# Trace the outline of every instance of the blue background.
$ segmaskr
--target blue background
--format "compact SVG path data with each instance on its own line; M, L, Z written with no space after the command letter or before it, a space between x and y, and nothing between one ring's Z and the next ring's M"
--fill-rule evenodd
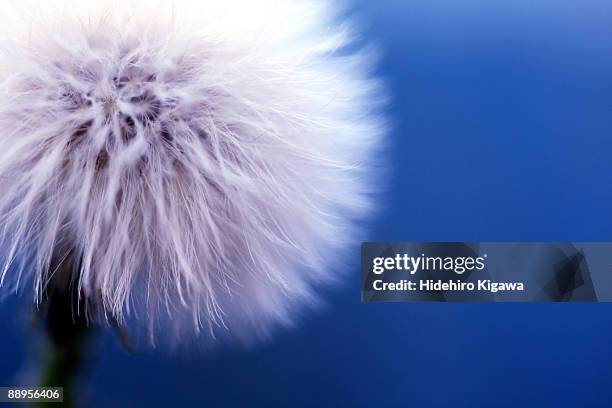
M369 238L382 241L475 240L612 241L612 2L589 0L398 0L355 1L352 10L365 26L364 37L379 44L383 52L380 70L392 93L393 147L386 159L393 169L383 207ZM329 307L304 319L297 329L280 333L269 343L251 351L226 348L216 355L174 356L154 352L126 353L109 334L95 348L96 366L85 384L94 406L215 406L244 404L251 407L350 406L473 407L477 406L612 407L612 304L360 304L357 256L349 263L354 272L345 285L329 294ZM0 385L16 384L31 351L30 341L15 300L0 306Z

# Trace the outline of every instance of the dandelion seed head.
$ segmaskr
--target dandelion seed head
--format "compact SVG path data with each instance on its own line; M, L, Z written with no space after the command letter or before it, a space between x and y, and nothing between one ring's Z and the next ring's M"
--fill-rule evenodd
M33 288L33 301L41 303L55 274L68 273L65 280L101 314L123 324L131 320L145 324L152 336L169 328L192 328L208 337L226 336L248 341L266 336L278 324L291 324L302 307L316 304L318 290L333 278L335 259L348 247L358 245L357 224L369 214L374 155L381 147L384 131L378 112L382 99L379 84L370 75L372 54L351 47L353 34L330 2L286 0L170 1L117 1L24 0L0 2L0 179L1 287L7 291Z

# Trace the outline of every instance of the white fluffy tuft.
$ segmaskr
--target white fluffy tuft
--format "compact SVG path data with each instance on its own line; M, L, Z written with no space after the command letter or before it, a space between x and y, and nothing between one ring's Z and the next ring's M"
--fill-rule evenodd
M330 277L330 261L338 251L356 245L355 222L367 213L372 157L381 142L382 127L376 113L380 97L377 83L368 77L371 55L352 48L350 28L335 21L336 13L329 3L320 1L276 0L120 1L14 0L0 2L0 230L2 241L0 284L13 291L31 281L36 302L42 302L56 266L72 259L71 280L80 295L121 324L136 314L155 334L167 321L176 327L188 317L191 326L214 334L221 331L246 340L267 334L276 322L290 323L298 305L313 304L316 286Z

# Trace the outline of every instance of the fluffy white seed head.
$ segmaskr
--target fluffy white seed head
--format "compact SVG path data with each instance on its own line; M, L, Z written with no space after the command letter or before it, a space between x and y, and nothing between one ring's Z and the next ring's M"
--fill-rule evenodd
M43 301L49 281L69 264L70 286L103 314L123 323L132 316L148 325L152 334L169 325L182 328L187 317L190 327L215 335L223 332L247 340L266 334L277 323L290 323L295 312L316 299L317 285L330 278L338 251L358 244L355 224L366 213L373 156L381 142L381 124L375 113L380 96L376 82L368 77L370 55L350 48L350 27L339 23L329 2L293 0L80 1L58 0L8 0L0 2L0 231L2 240L0 282L5 291L32 287L35 302Z

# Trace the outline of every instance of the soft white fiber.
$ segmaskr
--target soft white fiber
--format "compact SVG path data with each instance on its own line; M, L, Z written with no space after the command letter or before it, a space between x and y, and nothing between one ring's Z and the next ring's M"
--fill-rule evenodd
M37 304L45 300L47 284L61 263L72 262L71 285L99 314L123 324L132 320L145 324L150 334L187 326L210 337L225 335L247 341L267 335L276 323L290 323L302 307L316 303L318 288L324 288L338 270L333 264L343 250L359 246L358 224L368 213L375 171L372 161L382 142L382 125L376 113L381 100L377 82L369 77L371 56L353 46L351 26L338 21L338 14L330 2L294 0L89 1L49 0L12 0L0 2L0 280L3 291L29 291Z

